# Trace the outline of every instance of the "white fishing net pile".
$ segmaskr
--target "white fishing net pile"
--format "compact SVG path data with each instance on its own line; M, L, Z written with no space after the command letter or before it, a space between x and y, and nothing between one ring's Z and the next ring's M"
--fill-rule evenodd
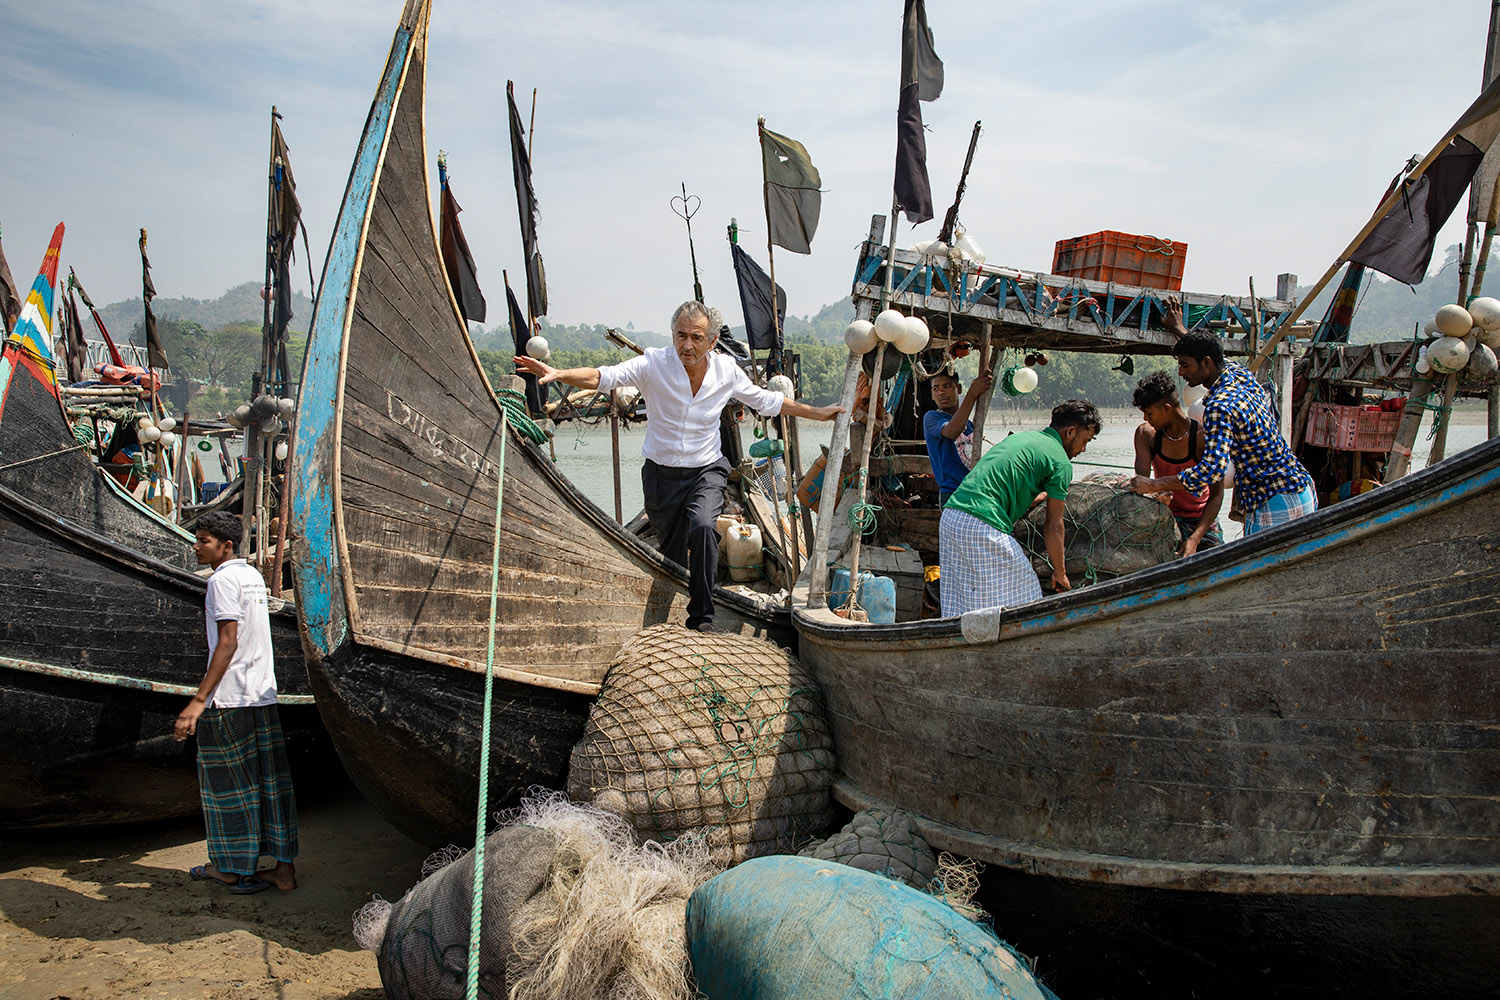
M684 907L693 890L717 872L700 837L684 837L672 843L636 845L630 826L620 818L593 807L571 804L560 793L539 793L502 818L503 825L487 838L479 986L484 994L516 1000L686 1000L695 996L688 976ZM382 983L390 1000L459 1000L464 996L474 855L465 851L422 880L395 905L376 898L355 915L355 940L379 956Z

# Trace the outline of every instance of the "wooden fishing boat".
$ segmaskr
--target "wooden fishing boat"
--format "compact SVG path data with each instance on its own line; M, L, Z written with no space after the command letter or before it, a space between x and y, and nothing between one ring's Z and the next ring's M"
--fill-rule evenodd
M532 444L513 430L502 438L502 402L484 376L441 264L429 193L422 114L429 0L408 0L358 148L332 240L311 329L293 445L298 492L293 499L294 557L304 644L317 701L347 770L376 806L401 829L432 844L472 836L491 587L498 602L493 671L497 677L489 786L494 805L513 800L533 784L560 786L589 703L616 648L643 625L685 619L686 577L580 494ZM792 642L788 613L734 593L718 593L716 626ZM492 579L497 490L503 484L499 571Z
M852 809L884 803L908 809L934 845L987 863L985 900L1002 935L1039 960L1061 995L1316 995L1489 996L1500 975L1500 682L1500 531L1493 516L1500 496L1500 439L1308 517L1189 558L1018 608L889 625L852 624L826 610L796 610L801 655L826 692L841 773L836 795Z
M207 657L202 614L206 582L196 575L190 537L141 504L95 467L64 419L49 358L31 353L13 336L0 358L0 605L5 611L0 628L0 827L41 827L152 820L190 814L200 808L193 743L175 743L172 724L203 676ZM272 615L283 723L299 779L327 769L330 752L313 704L290 608ZM59 225L49 257L52 272L32 292L43 306L51 295L62 231Z

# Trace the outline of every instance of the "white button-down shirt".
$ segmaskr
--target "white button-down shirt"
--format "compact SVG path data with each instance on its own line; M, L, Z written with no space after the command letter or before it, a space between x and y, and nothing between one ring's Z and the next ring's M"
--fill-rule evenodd
M641 454L662 466L694 468L712 465L722 457L719 428L720 413L732 398L744 403L766 417L778 416L785 398L779 393L757 387L729 357L716 351L708 354L708 367L697 395L692 392L688 374L672 346L647 350L644 354L615 365L599 368L599 390L605 392L628 384L639 388L644 396L648 423Z

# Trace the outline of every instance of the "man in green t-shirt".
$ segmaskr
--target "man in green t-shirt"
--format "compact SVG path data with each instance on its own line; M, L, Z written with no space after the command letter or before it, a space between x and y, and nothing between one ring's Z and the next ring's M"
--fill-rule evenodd
M1041 585L1022 546L1010 533L1015 521L1025 514L1040 492L1046 494L1045 544L1053 568L1051 582L1054 592L1071 589L1064 563L1064 504L1073 473L1071 459L1081 455L1102 426L1095 405L1083 400L1069 400L1054 406L1050 426L1044 430L1019 432L1009 436L984 453L949 500L940 520L940 549L942 612L945 618L988 607L1012 607L1042 598Z

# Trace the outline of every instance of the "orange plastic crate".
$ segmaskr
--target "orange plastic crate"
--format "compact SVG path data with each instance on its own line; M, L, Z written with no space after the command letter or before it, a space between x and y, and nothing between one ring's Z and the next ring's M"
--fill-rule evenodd
M1401 416L1400 410L1383 410L1377 407L1346 406L1322 403L1312 403L1303 441L1308 445L1346 451L1375 452L1388 452L1394 443Z
M1102 231L1075 238L1056 241L1052 270L1054 274L1142 287L1181 290L1188 244L1148 235L1137 235L1114 231Z

